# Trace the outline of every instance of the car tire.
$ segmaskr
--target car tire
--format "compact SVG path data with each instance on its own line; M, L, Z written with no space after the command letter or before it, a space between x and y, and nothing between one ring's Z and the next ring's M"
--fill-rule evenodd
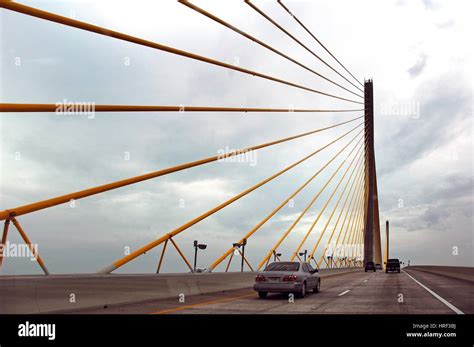
M314 289L313 288L313 293L317 293L320 292L320 287L321 283L320 279L319 279Z
M259 291L258 294L259 298L266 298L268 293L263 291Z
M306 291L307 285L306 287L306 282L304 282L300 291L299 291L297 296L300 298L304 298L306 295Z
M400 270L398 270L398 273L400 273Z
M374 269L373 272L376 272L376 269Z
M367 272L367 269L365 269L365 272Z

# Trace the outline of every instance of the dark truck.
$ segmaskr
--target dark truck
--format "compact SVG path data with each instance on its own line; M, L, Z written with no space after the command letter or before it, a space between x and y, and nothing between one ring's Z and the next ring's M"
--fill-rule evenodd
M373 271L376 272L376 266L374 262L373 261L370 261L366 262L365 268L365 272L369 271Z
M388 259L385 265L386 265L385 271L386 273L391 272L396 272L400 273L400 263L399 259Z

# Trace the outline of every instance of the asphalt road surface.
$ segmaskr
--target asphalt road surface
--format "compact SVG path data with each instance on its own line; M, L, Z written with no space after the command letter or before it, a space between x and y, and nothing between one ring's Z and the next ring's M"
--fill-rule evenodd
M248 288L217 293L184 297L184 303L178 292L175 298L155 300L146 302L80 310L74 313L127 314L230 314L332 314L336 313L373 314L450 314L473 313L473 282L451 278L435 274L410 269L402 273L367 272L360 271L322 277L321 292L316 294L307 294L306 298L289 300L288 295L278 294L271 294L265 299L260 299L250 286Z

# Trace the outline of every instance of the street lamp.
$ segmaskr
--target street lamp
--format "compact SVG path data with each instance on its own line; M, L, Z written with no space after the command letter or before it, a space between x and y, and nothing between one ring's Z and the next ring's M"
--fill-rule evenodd
M329 267L332 268L332 256L327 256Z
M244 267L245 251L245 247L247 243L247 239L243 239L242 244L242 253L241 268L241 272L243 272Z
M242 247L242 251L240 252L242 257L241 264L241 272L243 272L244 258L245 247L246 243L246 239L243 239L242 243L233 243L233 247L236 251L237 250L241 247Z
M306 262L307 250L303 251L305 252L301 252L300 251L299 256L304 256L304 262Z
M207 246L206 244L199 244L197 240L195 240L194 243L195 252L194 257L194 268L193 272L195 273L196 271L197 261L197 257L198 249L204 250L208 247Z
M273 253L274 257L274 261L276 262L277 258L280 258L282 254L281 253L277 253L274 249Z

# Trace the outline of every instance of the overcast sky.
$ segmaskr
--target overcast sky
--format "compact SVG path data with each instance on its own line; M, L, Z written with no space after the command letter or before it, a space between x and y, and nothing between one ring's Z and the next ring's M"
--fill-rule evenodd
M386 219L391 221L391 256L416 264L473 265L473 205L472 44L472 1L341 1L285 1L287 5L359 80L374 78L375 118L375 143L381 226L383 232ZM363 112L299 114L183 113L96 113L94 117L49 114L1 114L0 210L10 208L217 154L221 150L242 148L334 124L360 116ZM1 9L1 102L32 103L56 103L65 100L100 104L173 105L296 108L352 109L360 106L177 56ZM97 271L123 256L125 246L133 250L170 231L324 145L361 123L356 122L258 151L255 163L213 163L78 201L73 209L67 204L19 217L20 221L52 273ZM170 1L43 1L22 3L254 70L351 99L359 99L177 2ZM174 238L190 259L193 239L209 245L199 256L199 266L206 267L327 162L349 140L349 136L294 169ZM349 88L354 88L241 1L194 1L198 5ZM252 264L257 264L336 169L338 161L334 162L295 199L294 206L286 206L248 241L246 252ZM275 1L253 1L338 70L344 71ZM285 259L294 251L343 174L342 169L279 250ZM161 246L121 268L122 272L155 272ZM41 273L37 265L26 258L5 260L3 274ZM164 272L187 271L174 249L169 249L163 267ZM312 249L330 213L324 213L303 249ZM11 243L22 242L13 228L8 236ZM335 198L326 211L331 212Z

